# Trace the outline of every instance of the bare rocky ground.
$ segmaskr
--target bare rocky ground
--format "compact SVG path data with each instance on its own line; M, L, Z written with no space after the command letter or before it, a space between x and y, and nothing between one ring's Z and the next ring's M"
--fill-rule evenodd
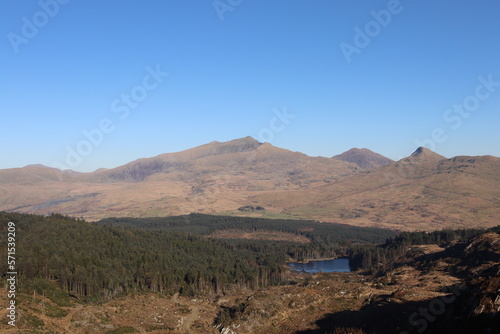
M79 303L76 299L72 307L59 307L43 296L18 295L17 327L13 328L7 324L6 310L7 302L5 287L1 289L0 333L7 333L191 333L252 333L256 334L281 333L311 334L319 333L497 333L500 327L500 235L489 233L475 239L472 243L451 245L445 248L434 246L415 246L392 268L377 276L369 276L358 273L338 273L310 275L297 273L288 273L290 284L271 287L257 291L241 291L237 294L213 296L202 298L188 298L176 295L168 296L152 293L139 293L116 299L100 305Z

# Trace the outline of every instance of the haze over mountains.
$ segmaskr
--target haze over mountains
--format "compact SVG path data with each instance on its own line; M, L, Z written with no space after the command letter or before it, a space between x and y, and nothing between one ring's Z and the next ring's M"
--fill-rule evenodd
M65 171L38 165L32 165L22 168L0 170L0 210L44 214L56 212L89 219L130 216L135 217L176 215L194 212L225 214L242 214L255 216L308 218L322 221L339 222L355 225L389 227L407 230L451 227L492 226L500 224L500 158L489 156L469 157L461 156L448 159L425 148L419 148L408 157L395 162L367 149L353 149L332 158L314 157L280 148L247 137L226 142L213 142L180 152L163 154L155 157L137 160L113 169L103 169L90 173ZM262 206L266 210L244 213L237 210L244 206Z

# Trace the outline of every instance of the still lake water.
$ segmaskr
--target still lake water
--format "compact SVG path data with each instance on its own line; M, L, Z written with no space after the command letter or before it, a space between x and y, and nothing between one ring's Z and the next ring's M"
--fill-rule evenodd
M289 262L287 265L292 266L291 270L300 272L304 271L312 274L320 272L350 272L349 259L341 258L342 259L324 260L310 261L306 263Z

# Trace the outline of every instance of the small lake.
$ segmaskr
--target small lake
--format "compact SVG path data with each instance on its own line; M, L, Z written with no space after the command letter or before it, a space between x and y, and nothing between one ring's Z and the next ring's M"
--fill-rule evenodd
M286 264L291 267L291 270L296 271L302 272L302 271L313 274L315 273L322 272L328 273L329 272L350 272L349 259L343 258L338 259L328 260L317 260L311 261L304 263L290 262Z

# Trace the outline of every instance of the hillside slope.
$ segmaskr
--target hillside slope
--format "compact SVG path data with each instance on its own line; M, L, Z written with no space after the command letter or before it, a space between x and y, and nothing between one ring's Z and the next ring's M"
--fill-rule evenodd
M246 137L223 143L213 142L180 152L164 154L150 158L140 159L116 168L88 173L75 173L44 167L30 167L0 170L0 184L3 190L0 194L0 210L45 214L57 212L89 219L97 219L113 216L158 216L182 214L193 212L211 213L233 211L248 203L249 195L268 191L307 189L324 184L326 180L335 179L360 172L359 166L346 162L320 157L310 157L304 154L275 147L267 143L261 143L250 137Z
M263 206L275 205L290 214L300 216L306 215L314 219L343 222L348 224L397 228L404 230L430 230L451 227L493 226L500 224L500 159L492 156L469 157L461 156L447 159L427 149L419 149L409 157L378 169L347 177L317 188L292 192L278 192L271 194L263 194L252 198Z
M261 143L250 137L246 137L223 143L213 142L180 152L163 154L156 157L141 159L113 169L103 169L90 173L80 173L39 166L0 170L0 210L44 214L56 212L93 220L109 217L153 217L194 213L244 215L257 217L310 219L355 225L385 227L403 230L430 230L450 227L493 226L500 223L500 158L489 156L468 157L460 156L448 159L425 148L419 148L408 157L384 166L367 170L354 163L323 157L310 157L302 153L279 148L267 143ZM265 210L243 212L237 210L243 207L261 207Z

